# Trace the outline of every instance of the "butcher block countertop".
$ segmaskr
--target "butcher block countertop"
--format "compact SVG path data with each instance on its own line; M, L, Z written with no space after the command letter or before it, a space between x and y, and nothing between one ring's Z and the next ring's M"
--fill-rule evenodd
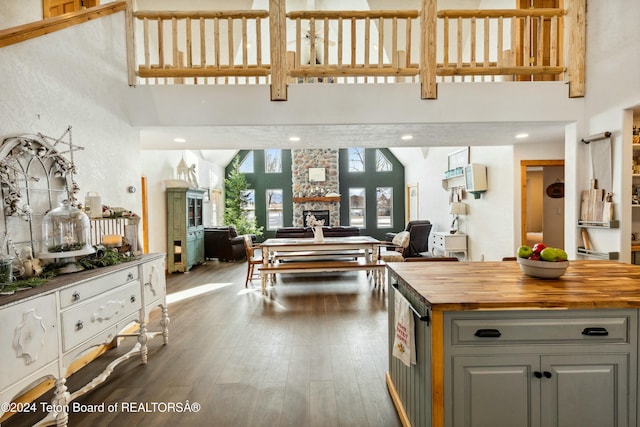
M434 311L534 309L586 309L609 308L640 308L640 266L605 260L572 260L565 274L557 279L540 279L527 276L520 269L518 263L513 261L456 263L444 262L388 263L389 274L405 286L429 307Z

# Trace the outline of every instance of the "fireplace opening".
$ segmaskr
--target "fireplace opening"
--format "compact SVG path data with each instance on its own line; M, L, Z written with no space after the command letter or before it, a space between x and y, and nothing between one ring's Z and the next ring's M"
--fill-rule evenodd
M316 219L317 220L323 220L324 218L324 223L325 227L330 225L329 218L330 220L330 214L329 210L303 210L303 223L306 227L307 225L307 216L309 215L313 215Z

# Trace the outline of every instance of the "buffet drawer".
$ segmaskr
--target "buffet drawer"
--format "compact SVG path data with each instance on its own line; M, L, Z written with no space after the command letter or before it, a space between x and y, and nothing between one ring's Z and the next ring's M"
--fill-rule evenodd
M88 300L93 297L116 287L138 279L138 268L136 266L111 273L103 277L92 280L90 287L85 283L81 283L77 285L66 288L60 291L61 304L61 308L65 308Z
M142 280L144 287L144 303L146 307L157 304L164 300L166 292L165 263L164 258L143 264L142 269Z
M595 342L618 343L629 343L629 327L630 317L623 315L607 317L586 317L566 315L568 317L539 317L535 316L519 318L451 318L451 345L480 345L530 343L541 343L570 344Z
M64 311L61 316L63 341L63 350L68 351L93 336L111 327L132 313L140 309L140 300L141 296L140 283L135 281L108 292Z

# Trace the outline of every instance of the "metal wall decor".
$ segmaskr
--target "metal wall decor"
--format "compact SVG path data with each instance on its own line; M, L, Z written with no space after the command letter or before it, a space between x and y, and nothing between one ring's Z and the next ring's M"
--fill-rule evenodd
M65 199L73 206L77 206L77 196L80 190L75 178L77 172L72 153L85 148L73 145L70 125L59 138L48 137L40 133L5 138L0 146L0 188L2 199L2 214L5 227L4 233L10 232L14 244L30 245L34 249L34 241L40 241L42 221L45 214ZM3 252L8 248L0 248Z

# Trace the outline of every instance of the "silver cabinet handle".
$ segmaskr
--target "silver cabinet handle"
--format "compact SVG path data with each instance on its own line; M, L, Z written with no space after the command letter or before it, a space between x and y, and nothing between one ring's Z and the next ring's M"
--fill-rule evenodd
M134 276L132 272L129 272L127 278L128 281L133 280Z
M76 323L75 327L77 332L78 331L79 331L83 329L83 325L84 326L82 321L80 320Z
M76 290L72 295L72 301L75 302L80 300L80 295Z

